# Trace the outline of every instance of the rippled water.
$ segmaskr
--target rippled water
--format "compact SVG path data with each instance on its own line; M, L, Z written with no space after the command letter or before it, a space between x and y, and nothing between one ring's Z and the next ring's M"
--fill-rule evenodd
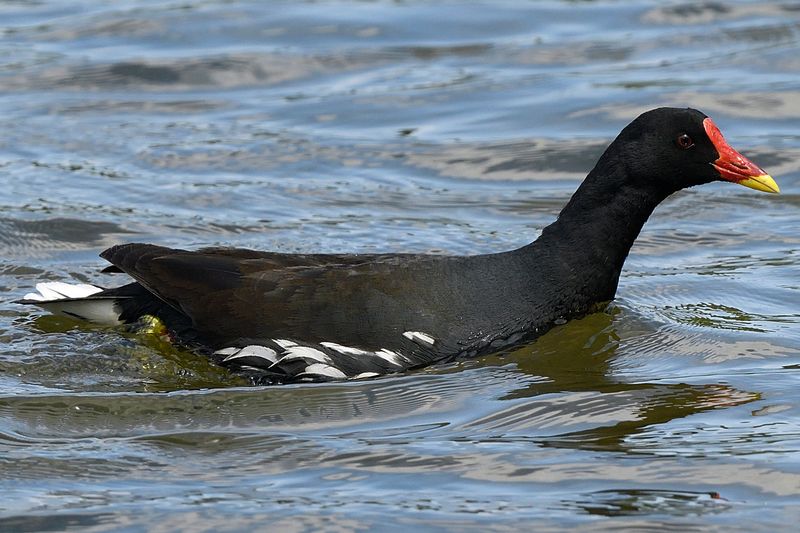
M800 313L800 217L800 5L795 2L327 2L163 1L67 2L0 2L0 304L0 531L65 530L354 530L647 529L744 531L790 529L800 517ZM713 117L733 144L772 173L784 192L778 197L720 183L677 194L657 210L632 251L610 310L563 326L517 352L363 382L258 388L158 341L48 316L11 304L42 279L110 283L96 254L109 244L136 240L186 247L223 244L284 251L416 251L470 253L505 250L530 242L554 217L607 143L640 111L661 105L698 107Z

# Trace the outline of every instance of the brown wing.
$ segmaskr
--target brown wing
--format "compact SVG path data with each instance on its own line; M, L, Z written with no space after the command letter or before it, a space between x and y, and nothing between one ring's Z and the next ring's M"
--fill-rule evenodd
M299 339L308 342L330 342L370 349L413 349L413 345L402 334L407 331L422 331L441 338L454 303L447 298L426 293L421 287L431 286L432 279L440 277L444 257L404 255L341 255L323 254L301 255L218 248L193 252L143 244L126 244L111 248L100 254L169 305L188 316L198 331L207 338L212 346L222 346L240 339L278 338Z

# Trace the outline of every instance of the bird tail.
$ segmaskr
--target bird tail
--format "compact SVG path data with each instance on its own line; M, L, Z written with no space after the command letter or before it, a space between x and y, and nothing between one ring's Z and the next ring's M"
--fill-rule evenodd
M60 282L45 282L36 284L37 292L27 293L18 303L38 306L54 314L60 314L103 325L117 325L121 324L120 318L119 297L115 295L104 295L104 289L93 285L85 284L71 284Z

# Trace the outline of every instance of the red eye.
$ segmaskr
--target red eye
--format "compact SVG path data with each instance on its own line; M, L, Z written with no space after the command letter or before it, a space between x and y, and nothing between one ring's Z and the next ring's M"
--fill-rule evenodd
M694 146L694 141L685 133L678 136L676 142L679 147L683 149L688 149Z

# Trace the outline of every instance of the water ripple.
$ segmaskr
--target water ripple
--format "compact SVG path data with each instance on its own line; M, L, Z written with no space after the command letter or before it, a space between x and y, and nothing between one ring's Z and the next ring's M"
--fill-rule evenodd
M123 0L116 2L0 2L0 173L0 250L0 414L0 530L248 530L270 528L289 531L424 530L784 530L796 526L798 426L796 387L800 358L797 212L800 205L799 9L791 3L515 2L295 2ZM632 250L620 280L619 299L602 312L565 324L520 350L360 383L254 388L198 357L153 339L39 314L11 303L42 279L70 279L112 286L124 278L99 274L98 250L117 241L140 240L187 248L221 244L287 251L420 251L470 254L508 249L528 243L552 220L612 137L639 112L661 105L692 106L711 114L733 145L777 177L782 195L762 195L725 183L677 193L657 209Z

